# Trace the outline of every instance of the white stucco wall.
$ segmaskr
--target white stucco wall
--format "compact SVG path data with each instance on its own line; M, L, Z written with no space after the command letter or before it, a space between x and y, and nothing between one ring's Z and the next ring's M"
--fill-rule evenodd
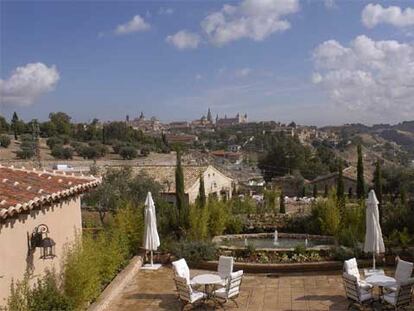
M74 241L77 234L81 234L82 225L81 222L80 197L78 196L48 207L31 211L30 214L21 214L17 217L8 219L0 224L0 306L4 305L9 293L11 281L22 278L26 270L29 266L33 266L33 276L41 275L48 268L54 268L56 272L60 272L64 251L66 246ZM28 237L39 224L46 224L50 230L49 237L56 241L55 251L57 256L53 259L40 259L40 248L36 249L32 257L28 257Z
M229 197L230 199L232 195L232 184L233 180L223 174L212 166L209 166L205 171L203 175L206 194L207 198L211 194L216 193L219 199L220 197L220 191L224 189L224 190L228 191ZM199 180L188 190L189 202L194 203L198 195L199 189Z

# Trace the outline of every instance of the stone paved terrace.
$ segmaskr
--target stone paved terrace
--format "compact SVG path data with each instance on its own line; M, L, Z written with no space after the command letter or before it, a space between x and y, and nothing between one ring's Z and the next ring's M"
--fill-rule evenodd
M257 311L298 310L347 310L348 303L345 299L341 276L339 272L329 273L320 273L292 274L284 275L248 274L244 276L240 295L237 300L239 309L231 301L225 304L225 310L238 310L242 311L249 310ZM126 286L122 292L112 303L107 310L115 311L138 310L180 310L181 304L176 297L172 270L168 267L164 267L157 271L140 271L130 284ZM193 309L197 310L216 310L212 304L205 308L200 306ZM202 270L192 270L192 277L207 272ZM185 310L192 310L188 306Z

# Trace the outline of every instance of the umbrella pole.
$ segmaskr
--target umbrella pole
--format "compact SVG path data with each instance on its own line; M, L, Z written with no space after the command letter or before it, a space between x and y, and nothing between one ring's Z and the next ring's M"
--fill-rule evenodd
M375 254L373 251L373 270L376 270L376 263Z
M153 250L151 250L151 260L150 258L151 262L151 268L153 265Z

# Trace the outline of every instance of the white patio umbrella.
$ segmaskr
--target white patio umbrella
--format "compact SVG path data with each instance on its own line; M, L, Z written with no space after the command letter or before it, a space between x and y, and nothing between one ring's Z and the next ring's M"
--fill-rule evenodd
M374 190L371 190L366 201L366 231L364 247L364 252L372 252L373 256L373 271L376 267L375 258L376 254L379 254L385 252L385 248L382 235L382 231L380 226L378 205L379 201L378 201Z
M152 198L151 192L148 192L145 203L145 216L144 231L144 235L143 248L151 252L150 263L143 266L143 269L154 269L152 270L158 269L161 265L159 264L153 265L153 251L157 250L160 245L159 234L158 236L156 218L155 206L154 202Z

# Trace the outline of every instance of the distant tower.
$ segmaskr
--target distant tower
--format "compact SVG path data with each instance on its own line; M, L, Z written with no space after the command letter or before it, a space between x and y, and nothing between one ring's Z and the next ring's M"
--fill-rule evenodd
M219 118L218 114L216 114L216 124L218 122Z
M139 118L140 119L144 119L145 117L142 111Z
M130 118L129 119L129 115L126 115L126 122L129 122Z
M207 122L208 120L211 124L213 121L212 116L210 108L208 108L207 118Z

